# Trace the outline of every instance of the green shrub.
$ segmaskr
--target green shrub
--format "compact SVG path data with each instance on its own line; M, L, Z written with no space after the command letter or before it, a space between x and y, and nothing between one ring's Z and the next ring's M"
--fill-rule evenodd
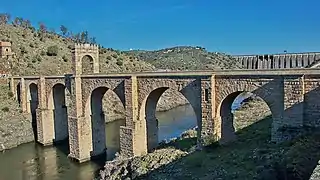
M46 53L43 49L40 53L41 57L42 56L46 55Z
M14 95L12 92L8 92L8 96L11 97L15 96Z
M116 63L118 66L122 66L123 64L123 59L122 58L118 58Z
M64 62L68 62L69 60L64 54L62 58Z
M27 51L25 47L23 46L19 48L21 49L20 50L22 54L28 53L27 52Z
M4 112L9 112L9 107L3 107L2 110Z
M57 56L58 54L58 46L54 45L55 46L51 46L47 48L47 53L45 53L49 56Z

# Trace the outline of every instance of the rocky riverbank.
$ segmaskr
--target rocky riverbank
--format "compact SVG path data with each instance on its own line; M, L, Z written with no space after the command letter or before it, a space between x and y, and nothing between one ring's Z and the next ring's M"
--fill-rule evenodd
M194 129L183 132L180 137L172 140L168 142L163 142L158 149L153 152L143 156L130 158L123 158L119 155L112 161L107 162L105 166L103 171L100 172L100 179L106 180L129 179L138 179L152 171L157 169L164 165L174 162L174 161L195 151L196 139L196 128Z
M15 147L21 144L30 142L34 141L34 135L32 127L31 118L27 115L22 113L20 107L19 109L18 103L14 100L13 96L9 90L8 86L5 84L0 84L0 102L1 100L0 109L0 151L1 151Z

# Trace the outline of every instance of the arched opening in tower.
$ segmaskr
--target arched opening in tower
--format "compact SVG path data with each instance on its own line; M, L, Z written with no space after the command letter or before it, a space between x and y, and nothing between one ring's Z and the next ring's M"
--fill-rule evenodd
M94 72L94 68L93 57L92 57L88 55L84 55L86 56L82 57L82 74L92 74Z

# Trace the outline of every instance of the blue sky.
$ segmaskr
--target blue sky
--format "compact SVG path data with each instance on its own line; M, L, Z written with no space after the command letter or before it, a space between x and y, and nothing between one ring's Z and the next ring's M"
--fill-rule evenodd
M52 27L58 30L61 23L73 31L88 30L90 34L96 37L98 42L104 46L122 50L137 49L153 50L180 45L199 45L210 51L216 51L235 54L277 53L285 50L289 52L312 51L320 51L320 13L318 13L320 6L319 0L239 0L138 0L65 0L13 0L1 2L0 12L8 12L13 16L19 16L29 19L32 23L36 24L40 21L45 23L48 27Z

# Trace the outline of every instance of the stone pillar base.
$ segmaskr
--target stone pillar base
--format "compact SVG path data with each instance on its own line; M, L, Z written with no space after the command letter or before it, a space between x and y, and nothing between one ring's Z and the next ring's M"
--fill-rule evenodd
M81 132L81 128L80 130L81 124L78 122L84 122L86 117L73 117L69 116L68 118L69 144L70 153L69 153L68 157L80 163L88 161L91 159L90 154L90 150L91 148L90 143L92 143L88 141L84 141L85 144L80 143L83 141L82 139L86 140L87 137L82 134L78 133Z
M133 140L134 142L134 132L132 128L129 128L124 126L120 126L120 154L125 157L131 157L137 154L137 152L135 152L134 147Z
M50 118L52 114L52 110L46 109L42 109L38 108L37 110L36 108L37 129L37 141L44 146L49 146L53 144L54 131L53 122L50 122L51 119Z
M68 156L69 159L75 162L79 163L83 163L91 160L91 157L84 158L78 159L80 158L72 157L72 156L70 153Z

